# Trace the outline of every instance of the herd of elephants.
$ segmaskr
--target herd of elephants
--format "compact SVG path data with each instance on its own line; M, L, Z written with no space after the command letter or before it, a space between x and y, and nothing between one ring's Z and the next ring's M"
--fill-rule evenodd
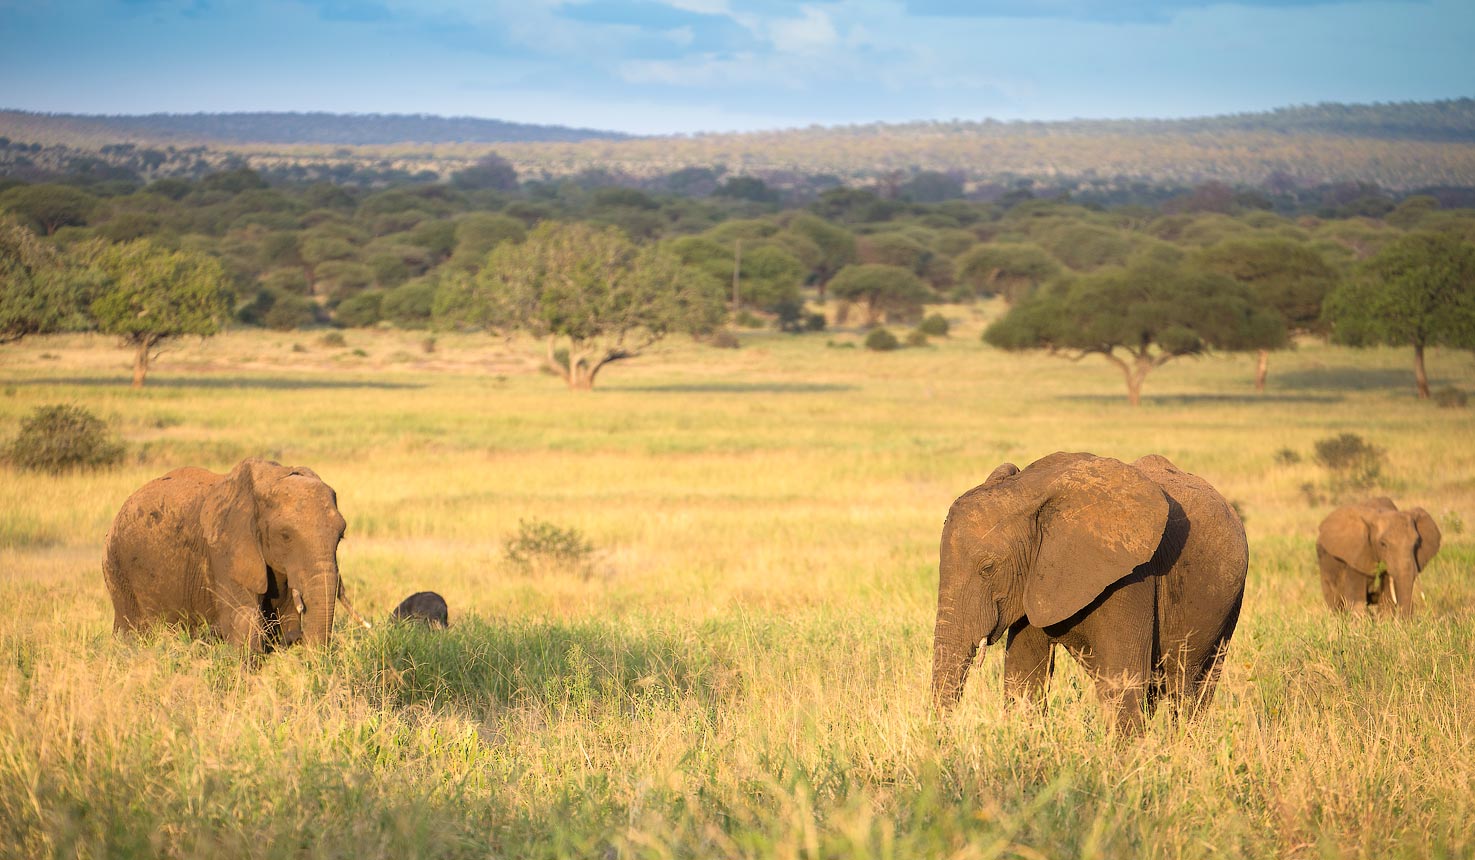
M1039 702L1052 673L1054 646L1058 643L1084 667L1121 730L1136 733L1161 699L1187 717L1209 702L1242 606L1248 563L1247 537L1238 513L1208 482L1153 454L1129 463L1085 453L1058 452L1021 469L1006 463L952 504L942 530L932 683L933 701L942 710L956 704L979 647L1004 640L1006 692ZM106 538L104 575L115 613L114 632L123 633L161 622L181 625L197 634L219 636L256 655L296 643L327 643L338 602L363 623L344 596L336 555L346 525L333 490L311 470L250 457L224 476L199 468L179 468L144 485L125 501ZM1335 509L1321 525L1316 546L1324 598L1333 609L1412 614L1415 577L1438 551L1441 531L1423 508L1399 510L1385 497ZM447 603L432 591L409 596L392 616L445 626Z

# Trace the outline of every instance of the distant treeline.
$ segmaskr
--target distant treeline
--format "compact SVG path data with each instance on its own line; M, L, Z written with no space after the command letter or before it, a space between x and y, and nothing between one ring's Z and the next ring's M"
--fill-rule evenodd
M102 140L162 143L379 145L405 143L491 143L553 141L568 142L592 139L621 139L627 136L617 132L552 125L536 125L467 117L445 117L421 114L351 114L276 112L121 115L79 115L0 111L0 134L37 140L77 143Z
M1422 189L1475 188L1475 98L1421 103L1299 106L1267 112L1182 120L1081 120L1062 122L945 121L804 128L782 131L659 137L623 137L614 133L429 116L344 116L325 114L211 114L138 117L79 117L0 111L0 176L35 182L65 175L155 180L168 177L197 179L216 171L248 166L273 182L319 182L375 188L412 181L443 181L493 152L509 161L522 181L574 181L686 193L679 185L711 189L710 177L750 176L801 198L841 184L890 190L923 172L952 176L970 199L992 199L1022 187L1053 189L1117 204L1214 181L1282 196L1328 185L1358 184L1404 193Z

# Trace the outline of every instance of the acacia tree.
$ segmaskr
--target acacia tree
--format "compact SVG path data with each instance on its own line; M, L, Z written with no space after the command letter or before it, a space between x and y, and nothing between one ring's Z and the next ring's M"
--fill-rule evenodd
M1247 288L1227 276L1152 259L1123 270L1113 270L1054 283L1020 302L983 332L986 343L1008 350L1040 349L1075 361L1097 353L1124 373L1130 405L1139 406L1143 381L1148 373L1174 359L1218 349L1231 351L1277 347L1285 342L1286 330L1279 316L1258 306Z
M0 343L15 341L27 335L82 329L88 326L86 309L90 284L85 269L73 265L71 261L12 218L0 216Z
M635 357L672 331L705 332L720 323L726 309L720 283L704 274L686 269L674 255L657 246L638 247L616 228L544 221L520 243L502 243L490 253L481 273L444 284L445 295L436 297L441 318L505 330L526 330L546 340L548 365L574 390L592 390L599 371L610 363Z
M90 306L101 331L118 335L135 350L132 387L142 388L152 358L165 340L184 335L209 336L215 334L230 308L230 296L224 286L225 275L217 260L201 254L162 249L144 239L97 249L90 262L103 279L99 297Z
M1430 398L1425 362L1425 347L1439 345L1475 350L1475 245L1449 234L1423 232L1409 234L1392 241L1364 265L1358 276L1346 282L1328 297L1324 311L1335 341L1355 346L1412 344L1414 348L1416 388L1419 399Z
M963 254L956 262L956 279L981 294L1000 295L1008 302L1017 302L1046 281L1058 275L1062 267L1048 252L1033 243L989 243L978 245Z
M1209 270L1230 276L1248 287L1259 306L1279 313L1290 333L1310 333L1322 330L1322 302L1338 280L1337 273L1316 250L1302 243L1280 238L1227 240L1200 252L1199 264ZM1259 349L1254 390L1263 393L1268 373L1269 349Z
M857 264L844 267L830 282L830 292L839 300L863 304L866 312L865 325L872 326L878 323L883 315L916 315L920 310L923 302L932 296L931 291L913 272L900 266L881 264Z

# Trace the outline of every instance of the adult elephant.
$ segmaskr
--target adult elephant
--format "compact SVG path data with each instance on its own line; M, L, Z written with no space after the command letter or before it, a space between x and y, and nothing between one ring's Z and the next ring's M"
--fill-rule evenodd
M345 528L333 490L310 469L252 458L241 461L227 476L192 467L176 469L136 490L123 504L107 536L103 573L114 609L114 632L134 631L156 622L178 623L197 634L208 631L257 654L276 644L327 642L333 625L335 601L343 598L336 553Z
M1390 499L1381 497L1336 509L1320 525L1317 543L1317 554L1324 598L1329 606L1340 611L1367 606L1386 606L1384 597L1391 597L1392 609L1404 618L1413 614L1415 578L1439 550L1441 533L1433 518L1420 506L1400 511Z
M1232 507L1205 480L1180 470L1160 455L1145 456L1132 464L1084 453L1055 453L1021 470L1009 463L998 467L984 484L960 496L951 507L942 532L932 691L936 706L946 710L958 701L978 647L1005 639L1005 692L1041 702L1053 667L1053 646L1060 643L1088 672L1120 728L1135 733L1164 695L1189 717L1212 697L1223 652L1238 622L1249 555L1243 525Z

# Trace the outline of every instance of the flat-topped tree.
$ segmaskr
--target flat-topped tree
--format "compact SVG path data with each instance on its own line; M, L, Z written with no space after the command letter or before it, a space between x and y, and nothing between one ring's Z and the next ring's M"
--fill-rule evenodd
M1430 398L1424 355L1426 346L1447 346L1462 349L1475 349L1475 245L1452 234L1420 232L1402 236L1386 245L1350 279L1328 296L1325 305L1326 319L1332 328L1332 340L1354 346L1389 345L1410 345L1414 346L1416 391L1420 399Z
M1228 239L1201 251L1197 262L1206 269L1230 276L1248 287L1260 307L1274 311L1282 317L1289 333L1323 333L1322 304L1327 294L1338 283L1338 275L1317 250L1305 243L1282 238ZM1259 349L1254 389L1263 393L1268 373L1269 349Z
M1286 328L1278 315L1257 305L1247 287L1226 276L1183 265L1154 260L1050 284L1023 300L985 330L984 341L1007 350L1042 349L1075 361L1097 353L1124 372L1130 404L1140 405L1141 385L1150 371L1180 357L1198 355L1215 349L1232 351L1278 347L1286 341Z
M658 246L638 246L616 228L549 221L538 226L520 243L505 242L494 249L477 277L446 285L436 302L442 319L478 324L491 329L524 330L546 339L549 366L574 390L591 390L601 369L613 362L635 357L670 332L707 332L722 320L725 310L722 282L683 266L675 256Z
M135 350L132 388L142 387L152 358L165 340L184 335L210 336L216 333L231 307L222 266L212 257L184 251L169 251L142 240L99 248L90 263L104 282L91 308L102 332L118 335Z

